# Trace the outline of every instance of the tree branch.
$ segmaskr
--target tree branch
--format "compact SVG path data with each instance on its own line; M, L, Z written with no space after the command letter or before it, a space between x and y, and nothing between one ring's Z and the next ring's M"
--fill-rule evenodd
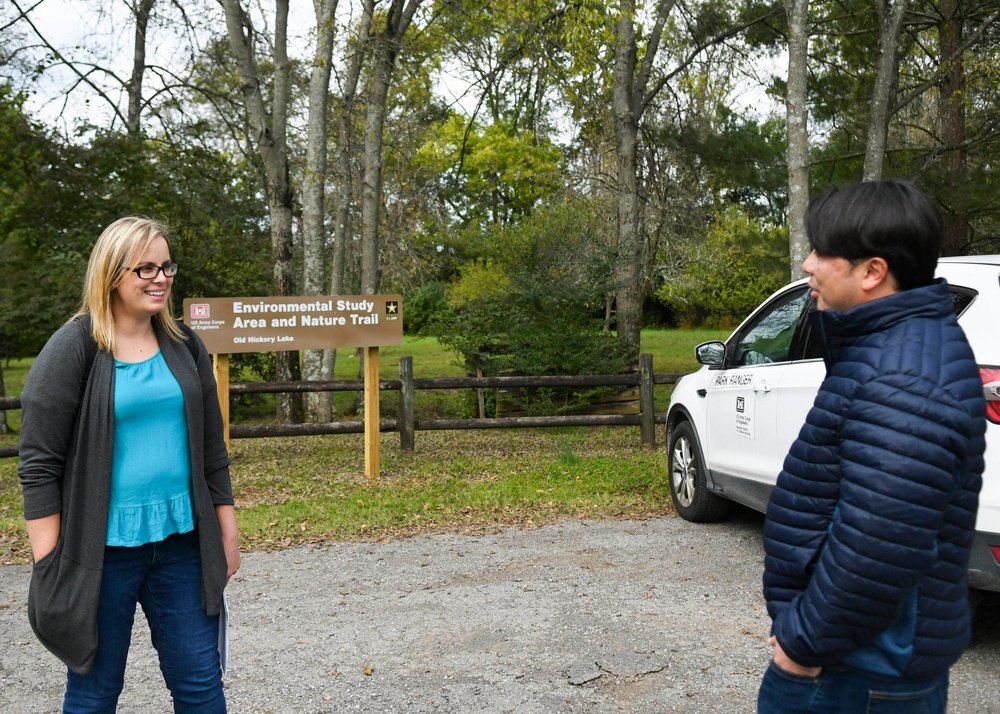
M0 28L0 33L8 29L23 19L27 19L28 15L35 9L42 4L46 0L39 0L35 4L25 10L17 9L19 10L18 15L14 17L11 21L1 27Z
M957 49L951 56L942 59L930 77L913 88L902 98L898 101L894 108L894 115L922 94L938 83L944 73L947 66L954 61L982 36L1000 17L1000 10L996 10L982 22L979 26Z
M652 72L654 62L662 36L663 27L676 4L676 0L660 0L657 6L657 14L653 28L650 33L645 54L638 74L633 92L633 97L641 97L645 95L645 90ZM633 107L636 116L640 116L645 106Z
M721 43L728 39L737 35L756 24L776 15L780 12L781 7L777 5L762 15L724 31L696 45L680 63L677 67L663 77L643 97L636 116L641 116L655 97L666 84L691 64L698 55L708 48Z
M59 61L77 75L79 81L87 85L100 97L105 100L114 113L123 123L127 124L127 118L123 115L115 102L99 87L84 74L79 71L75 63L67 59L59 50L55 48L39 30L23 8L18 4L18 0L10 0L21 16L44 45ZM114 76L114 72L104 69L109 75ZM32 9L39 4L38 2Z

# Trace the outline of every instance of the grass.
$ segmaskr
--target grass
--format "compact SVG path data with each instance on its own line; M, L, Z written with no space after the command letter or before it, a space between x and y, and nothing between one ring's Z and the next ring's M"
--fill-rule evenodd
M640 518L672 512L666 479L666 458L662 449L643 453L637 428L610 427L436 432L417 432L415 453L401 453L395 433L381 436L381 477L373 482L364 476L363 435L351 435L237 440L232 443L232 476L244 546L249 549L281 548L296 544L343 539L388 539L429 532L480 532L512 526L533 526L571 518ZM0 459L0 564L29 561L15 459ZM653 352L655 372L689 372L696 367L691 348L699 342L726 336L720 331L643 331L643 351ZM403 346L380 350L382 374L395 377L399 356L413 355L416 377L458 376L463 372L432 338L407 338ZM4 371L8 394L19 394L30 360L14 361ZM338 357L338 380L357 375L357 360L345 349ZM461 404L471 396L448 392L436 402L424 402L424 410L443 410L449 398ZM665 410L670 391L657 387L657 411ZM16 444L16 435L0 435L0 443ZM11 411L7 418L16 428L19 414Z
M659 373L691 372L698 368L693 352L695 346L708 340L726 340L731 331L702 329L678 330L652 330L648 329L641 332L641 352L652 352L654 372Z
M711 340L726 340L731 331L700 329L689 330L642 330L641 335L641 351L653 354L653 370L655 374L672 373L688 373L696 370L699 366L694 357L694 347L703 342ZM654 412L666 412L674 385L657 385L654 389Z
M382 436L382 475L374 482L363 475L361 435L301 438L279 444L274 440L235 441L233 473L240 523L248 548L268 548L335 539L384 539L429 532L480 532L506 526L542 524L568 518L644 517L671 511L665 478L665 454L641 452L638 429L554 429L510 431L425 432L418 434L415 453L400 453L395 435Z

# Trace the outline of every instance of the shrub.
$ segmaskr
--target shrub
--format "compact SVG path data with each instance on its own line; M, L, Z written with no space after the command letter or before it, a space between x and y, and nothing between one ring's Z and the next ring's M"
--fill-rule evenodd
M486 234L487 256L463 267L459 278L447 289L451 313L436 331L439 339L459 355L470 374L478 368L491 375L507 372L532 375L567 374L606 374L623 372L627 365L627 352L613 334L604 330L602 309L607 288L608 252L602 248L599 237L604 220L592 203L580 199L557 202L540 210L538 214L515 225L494 228Z
M403 324L407 334L424 336L432 334L433 327L445 317L449 311L445 290L445 286L437 282L433 282L422 286L408 299L403 302L404 319Z

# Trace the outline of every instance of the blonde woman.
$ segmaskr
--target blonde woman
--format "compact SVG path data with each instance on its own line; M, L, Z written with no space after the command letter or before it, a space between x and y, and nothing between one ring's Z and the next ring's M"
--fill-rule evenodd
M218 645L219 619L225 585L241 565L227 451L223 439L223 425L210 360L200 339L172 317L170 293L179 266L171 260L167 227L147 219L127 217L107 227L91 251L79 313L52 336L31 367L23 392L19 474L34 565L29 594L29 620L40 641L69 667L63 712L115 712L121 689L137 603L142 606L176 712L225 712Z

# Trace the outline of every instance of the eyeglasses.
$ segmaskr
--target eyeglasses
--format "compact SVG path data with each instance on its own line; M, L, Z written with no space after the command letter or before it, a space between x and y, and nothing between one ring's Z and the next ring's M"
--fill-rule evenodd
M130 272L135 272L140 279L149 280L155 279L162 270L165 277L174 277L177 273L179 269L178 263L172 262L161 266L151 265L144 265L136 268L126 269Z

